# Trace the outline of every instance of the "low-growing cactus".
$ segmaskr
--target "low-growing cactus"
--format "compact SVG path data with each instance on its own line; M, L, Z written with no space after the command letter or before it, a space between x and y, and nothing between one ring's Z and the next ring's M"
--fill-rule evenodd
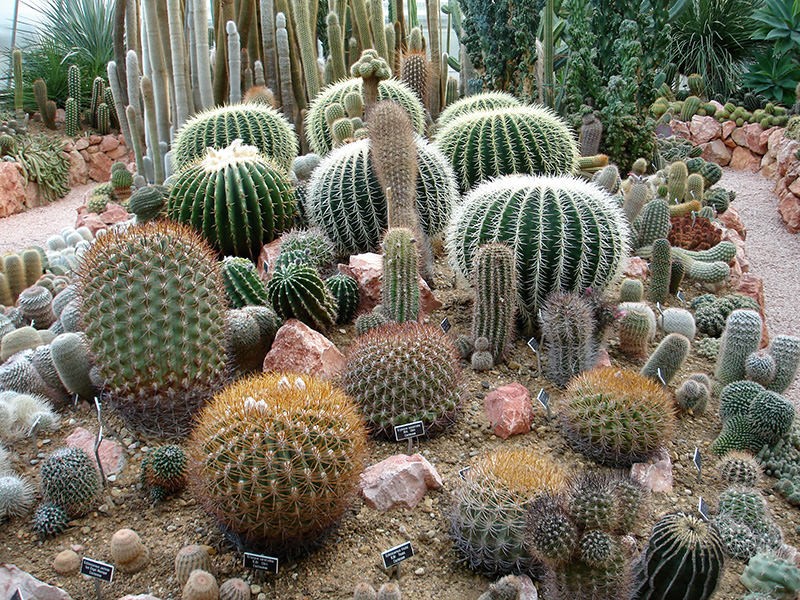
M694 414L699 415L705 413L710 396L710 389L702 383L692 379L687 379L678 387L675 393L677 403L682 410L686 411L690 411Z
M658 319L659 326L666 334L677 333L681 334L691 341L693 340L696 333L696 326L694 318L691 312L685 309L672 307L663 310Z
M238 308L249 305L256 306L265 306L269 304L266 289L257 271L255 264L248 259L237 257L226 257L222 262L221 272L226 294L231 306Z
M383 326L390 322L388 318L383 311L383 307L379 305L374 308L372 312L359 315L354 324L357 335L362 335L372 330Z
M336 300L331 294L315 269L307 265L298 263L290 263L278 267L274 271L266 289L269 301L279 315L284 319L296 318L310 326L322 331L326 330L335 323L337 314Z
M723 385L745 378L745 362L747 357L758 350L762 334L762 320L758 312L747 310L735 310L728 316L723 334L715 369L715 377Z
M342 273L338 273L325 280L325 285L336 300L337 310L337 323L342 324L350 322L354 317L359 305L360 298L358 282L351 276Z
M473 276L473 286L475 290L475 298L472 327L472 338L485 337L489 342L489 349L496 363L502 361L506 349L512 338L516 306L516 293L517 287L515 262L512 250L506 244L487 244L480 247L475 253Z
M54 367L64 387L71 394L76 394L83 399L90 400L94 397L96 391L89 376L89 372L93 364L90 354L89 344L85 335L81 333L66 332L57 336L50 344L50 352Z
M141 480L152 501L161 501L170 495L180 491L187 485L187 458L183 449L176 445L167 445L154 448L143 459L141 467Z
M21 292L17 300L17 304L24 319L38 329L47 329L56 320L52 310L52 301L53 297L51 292L45 288L37 285L33 285Z
M128 201L128 211L136 215L137 223L143 223L157 218L163 213L167 205L168 189L162 186L150 185L138 189L132 193Z
M477 337L474 342L474 350L470 358L471 368L476 371L488 371L494 367L494 358L489 350L490 346L489 341L486 337Z
M622 283L620 289L619 302L642 302L644 291L644 287L640 279L625 278Z
M636 358L646 356L648 347L656 332L656 318L653 310L643 303L624 303L619 306L622 315L619 321L619 346L621 351L628 356Z
M773 552L763 552L752 557L740 578L743 585L751 591L768 593L773 597L779 600L790 600L795 597L800 589L800 570L793 561L783 557Z
M759 483L762 471L758 462L751 453L732 451L724 455L720 461L719 467L720 475L723 481L730 485L739 485L747 487L754 487Z
M591 368L594 364L596 356L596 349L593 337L594 325L592 308L590 304L583 296L574 293L556 292L548 296L541 311L541 320L546 354L545 377L559 387L565 387L573 377Z
M334 247L331 241L322 230L315 228L301 230L293 229L281 237L280 252L276 263L280 263L282 255L303 256L302 260L322 273L326 271L334 261Z
M765 351L757 351L747 356L744 365L745 377L749 380L754 381L764 386L768 386L774 378L777 370L777 365L772 355Z
M672 380L688 357L691 346L689 339L678 333L670 333L664 338L645 364L641 371L642 375L666 385Z
M67 529L70 518L66 511L60 506L50 503L44 503L37 508L34 514L32 525L33 531L43 539L51 537L55 537Z
M266 355L270 348L281 325L281 320L272 308L268 306L246 306L240 309L233 309L226 312L225 320L226 326L226 351L230 362L237 375L261 370Z
M99 498L100 490L100 482L96 466L86 452L80 448L66 447L57 449L43 461L40 474L41 480L41 490L44 501L58 506L64 509L70 518L81 517L93 508Z
M26 514L32 505L34 495L33 488L29 482L14 474L4 474L0 473L0 522Z

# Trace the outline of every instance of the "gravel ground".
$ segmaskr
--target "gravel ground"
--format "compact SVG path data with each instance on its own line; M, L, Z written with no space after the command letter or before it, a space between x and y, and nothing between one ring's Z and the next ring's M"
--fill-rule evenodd
M800 292L800 234L791 234L785 229L777 209L777 198L772 192L774 183L755 173L724 169L724 175L718 185L737 192L736 199L733 203L747 229L746 245L751 271L763 278L765 291L767 323L772 337L777 334L800 335L800 312L796 303ZM785 394L800 404L800 381L796 380Z

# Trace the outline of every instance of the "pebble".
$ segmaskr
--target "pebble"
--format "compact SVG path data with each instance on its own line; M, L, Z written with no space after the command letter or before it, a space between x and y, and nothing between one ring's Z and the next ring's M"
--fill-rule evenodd
M420 576L425 574L425 569L421 567L419 568L417 568L414 572L414 574Z
M262 590L261 586L256 584L253 584L250 586L250 590L252 594L258 595L261 591Z
M85 526L81 528L81 532L84 534L86 534L90 533L91 529L91 527L87 526Z

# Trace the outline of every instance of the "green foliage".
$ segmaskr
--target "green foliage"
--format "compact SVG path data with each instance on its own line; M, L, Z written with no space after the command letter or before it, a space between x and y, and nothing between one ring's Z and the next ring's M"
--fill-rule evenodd
M63 152L63 140L43 135L17 136L15 148L8 154L22 167L22 173L25 180L38 183L40 196L48 202L52 202L65 196L69 190L69 159Z
M756 28L752 35L753 39L772 42L775 56L800 50L800 4L791 0L765 0L752 13L752 18L756 23Z
M800 56L800 48L789 54L779 54L768 51L760 54L744 74L742 80L743 86L758 94L762 94L770 100L789 106L795 103L795 86L800 77L800 65L797 60ZM800 32L796 32L796 36L800 37Z

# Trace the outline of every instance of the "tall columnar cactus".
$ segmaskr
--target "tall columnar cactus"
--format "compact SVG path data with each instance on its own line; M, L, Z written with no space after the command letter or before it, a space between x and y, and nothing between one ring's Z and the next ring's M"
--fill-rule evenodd
M226 257L222 263L222 278L230 305L237 309L247 305L259 306L268 306L269 302L264 284L259 276L255 265L249 259L237 257Z
M633 223L638 215L644 207L652 198L652 192L649 184L645 181L635 181L626 191L624 195L623 210L629 223Z
M597 171L592 177L592 181L611 194L615 194L619 191L621 184L621 180L619 171L616 165L611 164Z
M297 154L298 142L290 123L273 108L260 104L241 104L215 108L196 115L187 121L176 137L173 149L173 159L178 170L184 169L203 156L209 147L219 150L227 147L237 139L241 139L243 144L254 146L283 170L288 172Z
M662 238L654 241L652 245L652 256L650 266L650 280L648 290L648 300L653 303L665 303L669 296L669 287L672 267L671 252L671 247L668 240Z
M759 349L762 333L762 320L758 312L747 310L735 310L728 316L722 338L715 369L715 376L722 386L745 378L745 363L747 356Z
M547 297L541 311L541 323L546 354L545 375L549 381L562 388L566 386L573 377L589 369L594 365L596 350L593 336L594 324L592 307L584 296L576 294L557 291Z
M417 37L420 37L420 48L415 48L413 44L415 31L419 34L419 30L416 28L412 31L410 49L403 57L400 78L413 91L420 101L424 103L428 96L431 75L427 58L424 51L421 46L421 34Z
M290 184L280 167L263 158L254 146L242 146L238 140L220 151L209 148L204 159L181 171L170 191L168 213L172 219L189 224L208 239L211 244L223 254L256 258L264 244L270 242L293 224L294 198Z
M475 292L475 298L472 327L473 340L484 337L489 341L489 349L496 365L501 362L512 339L516 308L516 296L517 284L515 260L513 250L505 244L491 243L479 247L475 255L472 281Z
M293 262L276 267L266 289L269 302L283 319L295 318L318 330L325 331L335 323L337 315L336 300L325 286L316 269L305 264Z
M675 161L670 166L668 172L668 193L667 200L672 203L677 202L682 202L686 192L686 181L688 177L688 170L684 161Z
M149 223L102 236L84 255L80 268L81 311L92 353L96 358L100 379L106 382L112 404L134 428L158 435L177 436L187 432L195 412L225 380L224 321L225 299L218 263L209 245L188 228L175 224Z
M539 177L516 175L499 178L476 187L455 211L446 235L446 244L450 261L455 271L467 278L471 274L476 250L485 243L499 242L508 244L514 251L518 277L517 304L524 327L529 333L534 329L538 311L548 294L560 289L580 292L590 288L601 291L617 276L622 260L627 254L628 229L623 214L609 195L593 184L569 177Z
M12 53L12 60L14 87L14 101L15 115L17 119L22 119L24 115L23 106L23 80L22 57L21 50L15 48Z
M194 494L209 513L247 549L284 557L315 542L342 517L357 492L358 480L366 458L366 436L356 405L338 389L329 383L307 375L274 373L258 375L236 383L220 392L199 416L188 448L190 481Z
M338 254L347 254L375 251L382 237L383 231L388 225L387 202L373 165L369 140L360 140L337 149L324 159L313 172L308 188L306 207L309 220L324 231L334 243ZM458 193L452 170L445 157L432 145L417 137L416 148L418 175L416 183L416 201L422 232L432 237L443 231L448 222L453 208L458 200Z
M667 237L671 228L670 214L668 204L662 200L657 198L647 203L633 223L631 227L632 233L632 247L636 249L653 244L655 240Z
M55 129L55 104L48 99L48 95L47 84L43 79L39 78L34 81L33 86L34 94L43 124L49 129Z
M669 384L688 357L691 345L689 339L678 333L670 333L661 342L642 369L641 374L657 382L663 380L665 384Z
M69 66L67 74L68 93L68 97L73 98L76 100L78 111L80 114L80 103L82 96L82 92L80 76L80 70L78 66L73 64Z
M665 600L675 598L698 600L707 600L713 595L719 584L725 561L724 545L715 527L695 516L682 513L674 513L663 516L654 526L647 546L634 569L634 590L631 596L632 600Z
M576 168L578 153L573 133L562 119L545 107L522 106L502 108L465 114L451 121L436 133L434 142L450 160L455 169L461 190L465 192L477 184L495 176L515 173L553 175L571 174Z
M326 18L326 22L332 67L333 81L339 81L346 78L347 74L345 59L344 44L344 40L341 22L338 15L335 11L330 11Z
M782 394L793 382L797 374L800 367L800 338L794 336L784 335L778 335L772 341L769 351L776 364L776 372L771 382L766 387L771 390Z
M109 107L105 102L101 102L98 106L96 120L96 127L98 134L105 135L110 132L110 114Z
M105 81L100 77L96 77L93 81L90 104L90 113L91 122L94 127L97 127L97 112L100 104L104 102Z
M417 243L411 230L404 228L390 228L387 232L383 242L383 278L381 287L382 293L382 305L387 316L390 320L400 323L408 321L417 321L419 314L419 305L420 299L418 262L419 258Z
M229 104L235 105L241 102L241 42L236 23L232 21L228 21L225 25L225 31L227 35L228 62Z
M71 97L66 100L65 107L65 134L69 137L76 137L78 133L79 113L78 101L74 98Z
M175 113L173 117L173 127L177 132L193 111L194 105L191 88L191 83L188 78L189 70L186 53L186 41L184 33L184 16L180 0L167 0L166 4L169 36L168 46L172 68L172 90L174 94L174 103ZM205 25L199 32L199 37L207 39L207 29ZM186 20L191 19L188 6L186 16ZM198 44L203 43L198 40Z
M284 116L289 120L294 122L296 106L294 95L290 54L290 45L285 12L278 12L275 16L275 30L276 50L280 83L281 99Z

